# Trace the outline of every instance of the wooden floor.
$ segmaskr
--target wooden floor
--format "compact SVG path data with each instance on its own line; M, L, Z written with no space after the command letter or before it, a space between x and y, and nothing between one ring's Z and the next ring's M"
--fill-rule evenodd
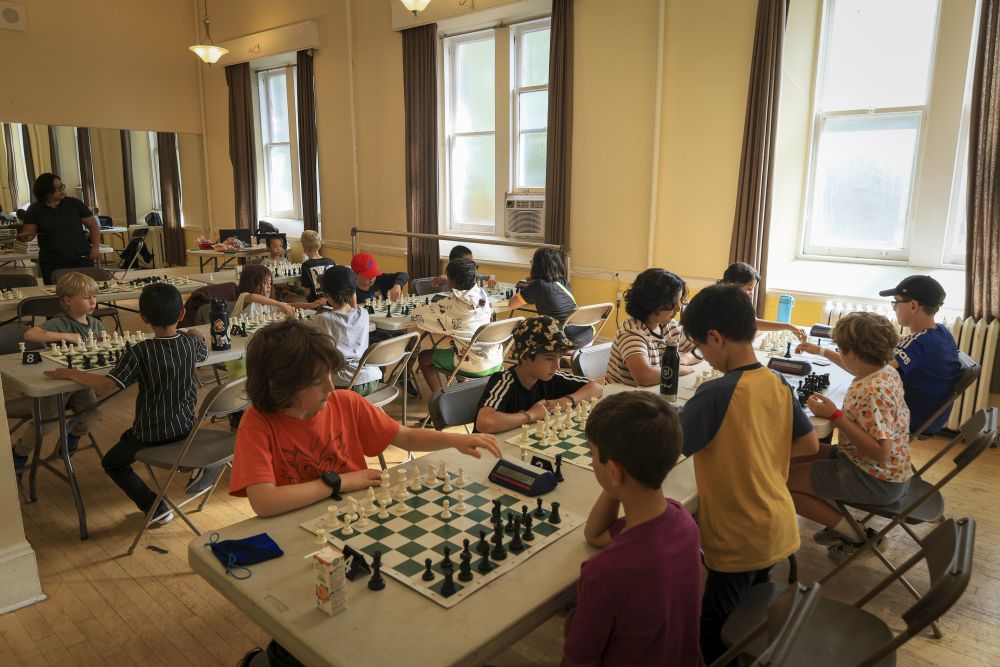
M136 509L102 472L96 453L87 450L74 457L89 517L90 539L82 543L78 537L75 511L68 487L46 471L39 471L39 502L21 506L27 538L36 551L46 601L0 617L0 655L12 656L3 664L36 665L234 665L246 651L267 641L267 632L251 622L189 569L185 552L192 535L180 519L147 534L135 556L123 556L141 520ZM991 449L949 487L946 496L949 515L974 517L977 522L975 569L967 595L942 619L943 639L917 638L900 650L899 665L1000 665L999 619L1000 611L1000 519L997 490L1000 485L1000 451ZM558 664L561 657L562 618L557 616L490 663L499 667ZM218 491L204 512L193 517L205 533L253 516L248 503ZM129 424L136 390L132 388L109 402L95 434L102 447L110 447ZM852 568L824 591L841 599L856 599L884 574L880 564L872 560ZM801 580L810 582L829 570L825 549L808 539L817 527L802 521L803 547L799 555ZM905 592L896 586L868 607L900 629L899 613L911 603ZM901 561L910 548L903 532L894 532L889 555ZM924 461L941 443L933 440L915 444L915 459ZM168 551L164 555L147 549L152 544ZM368 641L372 638L358 637L351 641ZM125 328L137 328L130 320Z

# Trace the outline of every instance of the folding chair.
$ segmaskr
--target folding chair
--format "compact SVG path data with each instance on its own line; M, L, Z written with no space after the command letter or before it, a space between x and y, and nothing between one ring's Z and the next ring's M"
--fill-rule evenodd
M95 267L82 267L80 268L70 268L56 269L52 274L52 279L55 284L63 276L70 273L79 273L89 276L99 283L113 279L113 275L103 268ZM116 325L117 331L123 331L121 326L119 310L115 307L97 307L92 316L100 320L108 317L112 318Z
M591 345L575 352L572 356L571 361L573 372L577 375L590 379L600 379L605 377L610 360L612 342Z
M232 462L236 433L229 431L202 429L206 422L246 408L250 404L245 392L246 377L242 377L212 389L202 402L196 417L195 425L186 439L179 443L143 448L136 453L136 461L145 465L158 491L157 495L127 553L133 554L141 538L151 523L159 519L163 515L154 515L161 502L166 502L170 509L178 514L198 536L202 534L182 508L198 499L202 499L195 511L202 511L221 479L225 466ZM188 472L200 468L219 468L218 472L210 487L193 495L176 504L166 493L178 472ZM153 467L170 470L165 479L161 482L154 473Z
M502 357L506 357L506 348L511 341L514 328L526 318L520 317L513 317L507 319L490 322L479 327L474 333L468 344L458 341L458 346L462 349L455 367L450 373L444 386L450 386L458 375L465 377L472 377L461 372L461 366L469 357L476 346L488 346L499 345L504 353Z
M894 665L897 649L934 623L958 601L968 586L972 569L976 523L970 518L945 520L922 540L919 551L897 570L884 578L871 590L852 604L821 597L787 656L787 664L815 667L866 667ZM737 654L755 656L764 651L763 638L759 636L768 625L766 617L769 599L751 591L727 620L722 632L724 641L733 648L712 665L722 665ZM905 628L897 634L878 616L862 608L919 562L924 562L929 573L930 586L916 603L899 615Z
M38 285L37 279L33 276L21 273L16 273L12 274L0 274L0 289L16 289L24 287L33 287Z
M810 586L797 585L788 589L767 608L767 627L769 643L756 660L752 663L751 667L780 667L786 664L792 648L819 602L821 585L816 582ZM728 650L726 654L713 664L724 665L741 653L745 646L754 636L748 636Z
M410 291L418 296L425 296L441 292L443 290L433 285L434 278L418 278L412 280L410 283Z
M22 323L25 317L31 317L31 326L35 326L35 319L38 317L48 318L53 317L63 312L59 298L54 296L42 296L38 297L30 297L25 299L18 304L17 313L17 319Z
M436 430L441 431L448 427L461 425L466 427L466 432L472 432L467 426L475 422L477 415L479 402L486 388L489 378L483 377L468 380L464 382L440 389L431 396L428 407L430 418Z
M567 318L563 324L564 331L568 326L591 327L594 329L594 340L596 340L608 319L614 311L614 304L610 303L602 303L587 306L579 307Z
M234 303L230 312L230 318L235 317L241 315L243 310L245 306L244 301L245 303L246 292L239 294L236 299L235 303Z
M998 427L997 420L998 409L994 407L976 412L960 429L959 433L943 448L925 464L914 473L906 496L891 505L879 506L835 500L837 507L859 533L864 534L864 525L876 516L888 519L888 523L867 542L864 548L840 563L820 581L825 583L842 571L867 549L871 549L878 559L895 575L898 571L896 567L877 546L879 540L897 526L901 527L920 547L924 540L910 526L921 524L940 522L944 517L944 500L941 491L943 487L982 454L996 440ZM954 466L933 483L924 478L926 473L960 442L965 442L966 446L953 460ZM899 581L913 597L919 599L920 595L912 584L900 574ZM855 519L849 509L855 508L868 514L860 520ZM936 624L932 622L931 626L936 638L940 638L941 634Z
M978 379L981 373L981 365L960 349L959 354L959 360L961 367L961 372L952 389L951 393L944 403L922 424L910 436L911 441L920 438L930 426L964 394Z

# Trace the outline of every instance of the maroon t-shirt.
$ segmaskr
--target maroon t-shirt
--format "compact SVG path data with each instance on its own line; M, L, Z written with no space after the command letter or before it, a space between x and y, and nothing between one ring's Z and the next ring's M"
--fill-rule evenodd
M576 663L599 662L604 665L700 667L704 665L699 646L699 624L701 601L701 579L698 528L687 510L674 500L668 500L667 510L660 516L624 532L624 517L615 521L609 530L614 542L583 563L578 584L578 604L564 651Z

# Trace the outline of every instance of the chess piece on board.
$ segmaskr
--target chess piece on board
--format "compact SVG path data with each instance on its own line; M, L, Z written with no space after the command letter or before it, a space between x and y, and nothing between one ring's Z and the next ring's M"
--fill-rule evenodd
M368 582L368 588L373 591L379 591L385 588L385 582L381 572L381 551L377 550L372 553L372 575Z

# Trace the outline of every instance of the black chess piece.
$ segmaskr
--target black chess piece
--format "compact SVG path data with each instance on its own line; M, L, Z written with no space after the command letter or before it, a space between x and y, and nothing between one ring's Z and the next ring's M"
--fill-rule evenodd
M792 357L791 350L791 346L792 346L791 342L788 342L786 346L785 358L790 358Z
M561 472L562 454L556 454L555 459L555 467L554 472L557 482L563 482L564 478Z
M504 531L508 533L514 533L514 517L513 512L509 511L507 513L507 522Z
M519 517L514 518L514 526L513 537L509 545L509 548L512 552L517 553L524 550L525 546L522 540L520 526L521 522Z
M523 524L524 528L522 535L522 540L527 541L532 541L534 538L534 534L532 530L532 518L529 514L528 516L526 516Z
M381 573L381 551L377 550L372 553L373 560L372 563L372 575L368 582L368 588L376 592L385 588L385 581Z
M561 518L559 514L559 510L560 504L558 501L553 501L551 504L551 512L548 521L553 524L557 524L561 522Z
M497 522L502 521L501 516L501 502L498 498L493 500L492 519L492 523L496 524Z
M102 366L106 365L107 361L104 353L100 351L97 355L97 364L98 366Z
M92 369L92 364L91 359L89 355L83 355L83 370L88 370Z
M425 569L422 578L425 581L430 581L434 579L435 575L432 569L432 558L425 558Z
M449 597L456 592L455 584L453 578L453 572L450 570L444 572L444 580L440 591L442 596Z
M494 546L490 553L494 561L499 561L504 560L508 554L503 544L504 532L502 525L498 523L494 532L494 539L493 537Z
M451 551L450 547L444 547L443 552L444 552L444 556L440 566L443 572L451 572L454 568L454 562L451 560L450 555Z
M521 524L524 525L527 520L529 515L528 506L524 504L521 509L522 509L521 518Z
M537 508L533 513L535 517L540 518L544 518L546 514L545 510L543 508L543 502L542 498L537 498Z
M490 561L490 553L489 549L482 552L481 559L478 565L478 570L481 574L485 574L492 570L494 566Z
M482 554L488 553L489 549L488 543L486 537L486 530L480 530L480 539L477 544L476 549L477 553Z
M471 581L473 578L471 567L471 552L462 552L460 556L460 564L458 577L459 581L466 582Z
M470 549L470 540L468 539L463 539L463 548L461 553L462 555L467 554L471 554Z
M67 355L66 358L66 367L73 370L74 366L73 359L72 355Z

